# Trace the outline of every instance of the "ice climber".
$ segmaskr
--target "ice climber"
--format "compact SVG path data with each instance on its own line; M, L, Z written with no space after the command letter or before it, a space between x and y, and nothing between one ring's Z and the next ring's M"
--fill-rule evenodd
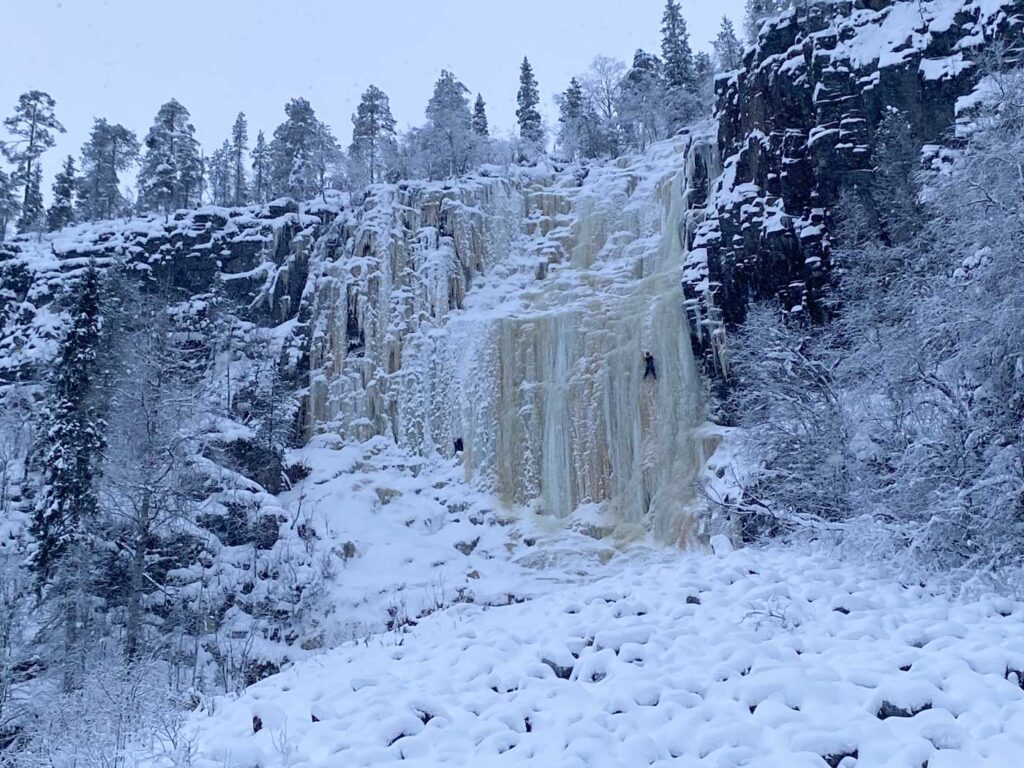
M644 377L645 381L649 376L657 380L657 376L654 358L650 352L645 352L644 356L645 364L645 370Z

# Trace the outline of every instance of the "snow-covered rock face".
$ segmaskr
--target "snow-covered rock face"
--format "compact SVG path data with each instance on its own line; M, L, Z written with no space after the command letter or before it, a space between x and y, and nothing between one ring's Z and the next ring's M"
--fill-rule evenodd
M870 178L876 129L887 110L898 109L906 116L917 143L942 143L952 135L960 98L969 95L981 76L982 58L1000 45L1019 51L1024 14L1022 0L811 0L762 27L757 46L747 52L742 70L722 76L717 83L720 147L725 169L713 193L713 212L698 232L687 265L687 296L700 318L702 352L718 371L725 363L720 329L743 322L748 300L777 298L789 312L821 320L830 281L829 227L839 195Z
M662 540L686 543L692 538L692 483L705 457L695 429L703 420L701 391L680 290L681 268L696 208L704 202L706 180L718 174L714 140L705 130L659 146L639 158L593 169L582 181L569 173L514 179L476 178L449 188L423 184L380 189L322 244L343 254L338 259L324 253L320 273L311 280L312 300L308 429L362 439L381 433L417 454L449 456L461 446L467 480L511 503L563 518L585 503L604 504L613 526L653 530ZM654 375L647 372L646 355L653 357Z

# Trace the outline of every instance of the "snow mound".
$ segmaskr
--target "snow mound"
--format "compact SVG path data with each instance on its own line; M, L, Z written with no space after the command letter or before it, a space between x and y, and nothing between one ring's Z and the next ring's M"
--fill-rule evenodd
M545 766L885 766L1010 766L1024 753L1024 604L992 598L963 605L825 556L785 550L742 550L713 557L658 554L613 560L606 577L584 587L559 586L529 602L499 608L461 603L432 615L399 639L384 635L326 653L257 684L238 700L217 702L214 714L196 720L196 767L522 765Z

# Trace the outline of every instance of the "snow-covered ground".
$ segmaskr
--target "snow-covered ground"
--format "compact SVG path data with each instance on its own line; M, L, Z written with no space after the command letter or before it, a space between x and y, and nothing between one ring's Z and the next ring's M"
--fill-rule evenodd
M840 562L834 555L780 548L699 554L637 549L619 553L586 585L551 580L528 601L498 607L462 602L431 614L403 634L383 633L322 653L253 686L239 699L217 701L213 714L195 719L196 766L452 766L701 766L958 768L1011 766L1024 757L1024 605L993 597L969 603L953 602L918 585L906 586L870 567Z

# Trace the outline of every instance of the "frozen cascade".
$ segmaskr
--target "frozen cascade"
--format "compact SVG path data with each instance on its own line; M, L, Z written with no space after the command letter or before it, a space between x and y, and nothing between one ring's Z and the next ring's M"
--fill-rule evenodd
M355 438L387 433L413 453L451 455L455 439L462 439L466 480L499 494L508 503L564 518L585 504L601 504L608 524L624 534L651 529L660 539L687 545L697 536L693 480L707 456L697 429L703 421L702 389L690 342L680 283L685 246L703 207L704 192L696 188L719 173L714 136L698 132L656 145L642 156L592 168L583 181L566 172L511 179L479 177L450 186L427 184L376 190L357 220L338 225L343 255L326 258L315 296L309 426ZM653 355L658 376L645 378L644 353Z

